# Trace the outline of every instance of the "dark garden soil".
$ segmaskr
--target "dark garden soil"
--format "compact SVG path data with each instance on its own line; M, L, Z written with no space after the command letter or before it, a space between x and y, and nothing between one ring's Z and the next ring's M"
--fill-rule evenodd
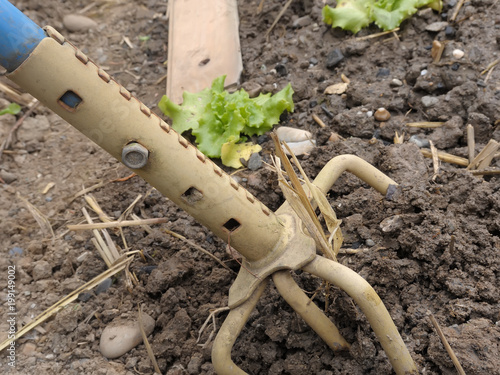
M322 0L294 0L266 41L266 32L287 1L266 0L261 14L256 13L260 1L239 1L240 29L244 70L241 86L252 92L276 92L290 82L294 90L295 112L282 117L281 124L311 131L318 147L299 160L311 178L335 155L354 154L370 162L401 185L389 200L350 174L343 175L328 193L332 205L341 220L345 241L338 261L362 275L377 291L391 315L422 374L452 374L457 373L427 315L433 313L467 374L500 374L500 176L473 174L464 167L444 162L435 174L432 160L423 157L418 145L430 140L440 150L467 158L466 124L474 125L476 137L476 154L492 139L500 141L500 68L481 74L500 53L500 2L493 0L466 0L454 23L436 24L450 19L457 1L446 0L442 15L426 9L403 23L397 33L364 40L356 39L381 31L373 26L356 35L327 27L321 20ZM107 214L116 219L141 194L133 212L143 218L165 217L169 222L154 226L151 234L138 227L123 229L130 250L143 250L145 258L137 256L131 266L140 282L129 292L123 276L115 277L110 289L85 295L16 342L16 368L8 367L6 351L0 353L0 372L14 374L153 374L153 368L143 343L113 361L103 357L98 348L102 331L115 317L136 317L138 304L157 322L149 339L163 374L213 374L210 333L221 325L228 312L216 316L217 326L208 325L197 344L198 332L212 309L226 306L228 291L236 275L191 246L165 233L163 228L179 233L207 250L238 272L239 265L226 250L226 245L138 177L121 182L109 182L130 175L127 169L41 105L22 123L10 148L0 158L0 178L0 261L0 331L7 331L7 266L16 265L16 301L18 328L78 287L107 269L91 241L92 232L68 232L67 224L83 223L84 198L71 199L77 192L102 182L103 186L91 192ZM89 1L21 0L12 2L42 26L53 25L155 112L165 89L168 32L167 0L97 0L88 9ZM271 284L261 300L233 349L233 360L250 374L391 374L391 366L363 313L345 292L331 288L327 313L351 345L351 350L334 354L285 302ZM274 171L264 165L256 170L240 170L233 177L274 211L284 202ZM72 33L62 24L63 16L81 11L98 23L97 29ZM49 220L56 238L42 231L22 199L26 199ZM322 281L299 271L295 277L305 291L314 292ZM324 94L326 88L341 81L342 73L351 81L344 94ZM0 141L4 140L17 118L11 115L0 116ZM434 40L447 42L440 63L433 63L430 49ZM269 163L274 149L269 137L260 137L262 159ZM407 122L446 122L440 129L409 128ZM388 121L378 122L372 114L382 106L392 115ZM395 132L404 135L404 144L393 144ZM110 230L116 245L125 248L121 237ZM325 308L325 295L317 295L315 302ZM466 53L460 60L452 55L455 48ZM0 94L0 110L7 102L5 93ZM500 168L500 158L495 158L490 167ZM327 127L320 127L312 115L318 116ZM44 193L49 182L55 185Z

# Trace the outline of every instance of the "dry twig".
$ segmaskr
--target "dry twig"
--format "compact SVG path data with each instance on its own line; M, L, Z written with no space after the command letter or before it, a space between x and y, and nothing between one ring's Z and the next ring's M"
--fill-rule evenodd
M456 18L457 17L459 12L465 1L466 0L459 0L452 15L450 19L451 22L454 22Z
M103 280L116 274L125 268L132 260L132 258L126 258L116 265L97 276L95 278L81 286L37 316L33 321L25 326L17 332L16 331L15 339L7 339L0 344L0 352L9 345L10 345L12 341L17 340L40 324L42 323L55 314L65 306L76 300L81 293L91 289L102 282Z
M312 117L315 122L322 128L325 128L326 126L324 122L315 114L312 114Z
M354 38L355 40L360 41L366 40L370 39L375 38L389 34L394 33L400 30L399 28L394 28L396 29L381 32L377 33L362 37Z
M10 146L14 134L23 123L25 119L31 115L38 106L41 103L37 100L26 112L21 118L19 118L15 124L10 130L6 138L2 144L0 146L0 160L4 150Z
M270 27L267 31L265 35L267 41L271 32L279 21L288 8L291 4L293 0L289 0L283 7L282 9Z
M468 123L466 132L467 136L467 140L468 154L469 162L471 163L475 157L475 133L474 128L470 123L469 125Z
M492 139L488 143L474 159L470 163L467 167L467 169L484 169L488 167L495 156L496 153L500 147L500 143Z
M460 375L465 375L465 371L464 371L453 350L449 344L437 321L433 315L433 314L429 312L429 317L443 344L455 367L457 371Z
M466 167L469 165L469 161L465 158L459 157L445 152L439 151L437 153L439 160L449 163L451 163L459 165ZM422 149L420 150L424 157L432 158L432 152L428 149Z
M150 219L132 220L127 220L119 222L120 221L115 221L107 223L101 223L83 224L69 225L66 227L70 230L80 230L99 229L116 228L132 226L140 226L154 224L159 224L167 222L169 220L166 218L154 218Z
M143 324L142 308L139 304L138 309L138 320L139 326L143 340L145 346L149 357L152 363L155 370L158 374L161 374L161 370L160 370L152 349L147 337Z
M415 122L411 123L408 123L404 125L410 127L429 129L430 128L437 128L442 126L445 122Z

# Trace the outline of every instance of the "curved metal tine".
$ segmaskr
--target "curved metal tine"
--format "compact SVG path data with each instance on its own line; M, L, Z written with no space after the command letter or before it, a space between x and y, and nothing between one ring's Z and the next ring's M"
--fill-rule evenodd
M231 358L231 350L237 338L247 321L251 312L255 307L259 299L263 293L268 283L267 277L257 288L251 296L243 303L230 311L219 331L214 342L212 352L212 361L215 371L219 375L249 375L236 365Z
M341 155L331 159L322 169L312 183L320 188L325 194L330 189L342 173L346 171L352 173L385 196L390 185L398 185L397 183L366 161L354 155Z
M285 300L305 321L323 340L332 350L336 351L350 348L349 344L342 336L335 325L331 321L307 296L297 284L294 280L289 270L281 270L272 274L273 281L278 291Z
M383 303L370 284L354 271L338 263L320 256L317 257L301 269L312 274L318 276L342 289L353 298L363 311L387 355L396 374L418 374L417 368L396 327Z

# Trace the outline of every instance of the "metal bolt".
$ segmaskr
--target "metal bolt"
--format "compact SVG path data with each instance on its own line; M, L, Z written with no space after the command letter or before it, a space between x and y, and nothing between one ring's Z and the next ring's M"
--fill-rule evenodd
M134 142L128 144L123 148L122 153L122 161L124 165L132 169L138 169L142 168L147 164L149 153L148 149L138 143Z

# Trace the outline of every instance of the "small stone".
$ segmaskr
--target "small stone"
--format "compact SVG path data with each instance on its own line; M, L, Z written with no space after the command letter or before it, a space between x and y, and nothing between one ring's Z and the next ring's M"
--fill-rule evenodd
M397 79L392 79L391 83L389 84L393 87L400 87L404 84L403 83L401 80Z
M347 90L348 84L349 83L341 82L329 86L325 89L324 93L328 95L332 95L336 94L338 95L342 94Z
M95 291L96 295L97 295L106 291L111 287L112 283L112 279L111 278L107 278L101 282L95 289Z
M308 140L304 141L287 143L290 149L293 153L293 154L298 156L299 155L309 154L316 146L316 141L314 140ZM289 154L288 150L284 150L286 154L289 155Z
M32 274L34 281L45 279L46 279L52 276L52 267L49 262L45 261L42 260L37 262L33 269Z
M263 162L262 159L261 155L257 152L254 152L250 157L247 163L247 168L254 171L260 168L261 168Z
M287 75L288 73L286 66L282 64L277 64L275 67L276 72L279 77L282 77Z
M299 62L299 67L302 69L307 69L309 68L311 63L309 61L305 60Z
M19 256L23 254L23 248L19 247L16 246L9 250L9 255L12 256Z
M425 30L427 31L434 32L438 32L443 30L448 26L448 22L440 21L442 22L435 22L430 24L426 26Z
M247 92L250 98L252 98L256 97L260 94L262 90L262 86L256 82L252 81L247 81L242 84L242 88Z
M429 148L430 146L430 144L428 140L424 139L422 139L416 135L414 135L410 137L409 142L416 144L419 148Z
M309 59L309 63L314 66L318 64L318 60L314 57L312 57Z
M456 31L454 27L450 26L446 26L445 29L445 35L448 37L453 38L455 35Z
M0 173L0 177L5 183L9 184L17 180L17 175L16 175L13 173L3 170L1 170Z
M366 245L370 247L371 247L375 246L375 242L371 239L367 239L365 242Z
M343 54L339 48L336 48L329 53L327 57L326 66L329 70L335 67L344 59L344 55Z
M308 140L312 139L312 133L305 130L283 126L275 130L279 140L285 142L290 143Z
M389 120L391 116L389 112L389 111L384 108L380 108L376 110L374 114L374 117L377 121L384 122Z
M457 59L461 59L465 54L465 52L459 49L454 49L452 53L453 57Z
M389 233L394 232L402 228L404 224L403 220L400 215L394 215L383 220L380 224L380 228L381 228L383 232Z
M340 135L339 134L335 132L331 132L331 134L329 138L328 137L328 142L330 142L334 143L340 141L342 139Z
M311 24L312 22L311 16L307 15L299 18L297 18L294 22L293 20L292 27L295 28L300 28L305 27Z
M427 108L431 107L435 105L439 102L439 99L435 97L431 96L423 96L421 100L423 106Z
M109 359L117 358L126 353L141 343L143 340L138 321L124 321L120 319L115 320L103 330L100 341L100 350L102 355ZM143 320L142 325L143 325L146 336L152 333L155 325L155 320L150 316L146 314L142 314Z
M73 14L70 14L63 17L63 24L66 29L71 32L83 32L92 29L97 28L98 24L93 20L85 16Z
M390 69L386 68L380 68L377 73L376 76L377 78L384 77L388 77L390 74Z

